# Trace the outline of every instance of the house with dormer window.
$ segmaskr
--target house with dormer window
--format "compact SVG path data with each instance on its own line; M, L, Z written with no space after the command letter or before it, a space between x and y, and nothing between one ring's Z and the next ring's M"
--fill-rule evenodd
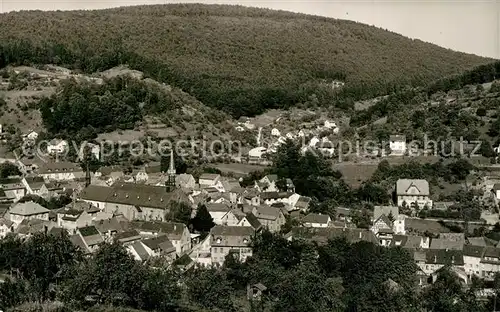
M255 182L255 188L260 192L279 192L278 188L276 184L278 181L278 176L274 174L269 174L264 177L260 180Z
M47 181L67 181L72 180L81 179L85 177L85 173L79 164L67 162L49 162L43 164L40 168L38 173Z
M222 265L224 262L227 255L232 254L240 261L245 261L248 257L252 256L252 250L250 243L255 231L253 227L241 226L226 226L216 225L211 229L210 234L211 256L213 265Z
M425 206L432 207L432 201L430 198L429 184L426 180L422 179L399 179L397 182L396 187L397 205L400 207L405 206L410 207L415 204L421 209Z

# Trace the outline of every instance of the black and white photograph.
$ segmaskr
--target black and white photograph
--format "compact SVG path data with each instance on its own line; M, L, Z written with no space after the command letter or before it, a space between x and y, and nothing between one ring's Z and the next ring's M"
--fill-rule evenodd
M0 0L0 312L500 312L500 0L18 0Z

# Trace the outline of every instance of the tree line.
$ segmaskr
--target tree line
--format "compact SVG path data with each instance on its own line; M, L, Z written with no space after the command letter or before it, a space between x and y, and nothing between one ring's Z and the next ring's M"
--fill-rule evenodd
M98 307L134 308L149 311L267 311L271 312L342 311L377 312L397 311L419 312L423 310L440 312L473 311L490 311L492 302L478 301L475 292L480 285L476 280L468 291L464 290L457 275L446 266L438 272L436 282L424 289L420 288L416 265L410 252L399 247L391 248L382 247L368 242L349 243L344 237L331 238L324 246L302 240L287 240L279 235L265 231L252 238L253 256L243 263L230 254L226 258L224 265L218 268L194 267L185 271L175 265L168 267L157 261L143 263L135 261L122 245L106 242L91 256L85 257L80 250L72 245L67 235L36 234L25 242L10 236L0 242L0 268L6 277L4 283L0 284L0 308L6 309L18 306L26 302L46 302L61 301L66 309L92 310ZM247 301L247 286L262 283L267 289L259 301Z

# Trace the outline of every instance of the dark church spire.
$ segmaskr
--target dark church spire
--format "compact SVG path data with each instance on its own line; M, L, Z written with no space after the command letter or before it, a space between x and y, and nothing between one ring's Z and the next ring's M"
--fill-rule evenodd
M167 179L166 183L167 191L169 191L169 192L174 190L176 185L175 180L176 176L176 172L174 160L173 148L170 153L170 163L169 168L167 171Z

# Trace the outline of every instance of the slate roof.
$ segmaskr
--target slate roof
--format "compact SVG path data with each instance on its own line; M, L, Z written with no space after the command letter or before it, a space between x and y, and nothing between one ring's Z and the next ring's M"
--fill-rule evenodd
M278 208L271 207L267 206L258 206L254 208L255 213L254 211L255 216L259 219L270 220L275 220L279 218L281 210Z
M207 203L205 205L209 213L210 212L227 212L231 210L231 209L228 205L220 203Z
M463 250L464 244L464 242L458 241L453 241L448 239L438 238L433 238L435 239L431 239L430 249L441 250Z
M296 207L300 209L306 209L311 201L311 198L304 196L300 196L295 206Z
M92 213L96 213L100 211L100 209L90 203L83 201L74 201L65 206L64 208L66 208L74 210L83 212L84 211L91 214Z
M3 225L4 225L9 228L14 224L13 222L4 218L0 218L0 226Z
M480 259L483 255L485 250L485 247L481 246L465 245L463 251L464 256L475 257L479 257Z
M392 223L388 217L386 215L382 214L379 218L374 221L374 224L380 221L383 221L387 226L392 227Z
M469 244L469 245L476 246L480 246L484 247L489 246L495 246L496 244L496 242L488 238L484 237L468 237L467 240Z
M141 260L144 261L148 259L149 259L150 255L149 254L146 250L142 242L139 241L132 243L130 247L134 249L134 250L138 255Z
M381 215L386 215L387 217L392 213L393 216L395 220L398 218L399 214L399 208L396 206L375 206L374 208L373 217L376 221Z
M314 241L320 244L325 244L329 239L340 238L345 237L349 242L354 243L361 241L367 241L378 245L378 239L373 233L373 232L365 229L353 228L324 228L302 227L293 227L289 233L284 236L287 238L302 238L307 240Z
M103 242L103 239L101 235L95 226L88 226L86 227L78 228L78 230L86 244L91 247L92 246L99 244Z
M239 181L235 179L225 179L227 180L223 180L222 183L223 186L225 191L228 192L232 190L234 188L239 188L241 187Z
M213 174L206 173L202 174L199 178L199 180L215 180L215 179L220 177L220 174Z
M210 233L211 235L220 236L249 236L254 235L255 231L253 227L241 226L228 226L216 225L211 229Z
M32 190L39 190L45 183L43 177L38 176L34 176L32 177L25 177L25 180L26 182Z
M257 231L262 227L262 225L258 219L255 215L251 213L247 213L245 216L246 219L251 226Z
M94 201L101 202L106 202L107 199L110 195L112 191L113 190L109 187L105 186L89 185L80 192L79 196L81 199Z
M115 216L114 218L96 221L93 222L93 224L101 233L105 233L109 231L112 232L119 232L128 230L129 226L129 222L126 220L121 220L117 217Z
M20 215L24 216L28 216L40 214L49 213L48 209L34 202L25 202L23 203L16 203L9 211L10 214Z
M176 185L180 186L181 187L185 187L185 186L192 178L194 181L194 177L190 174L180 174L176 176Z
M309 214L305 216L302 220L302 222L307 223L313 223L324 224L328 223L330 219L329 215L323 214L309 213Z
M430 195L429 188L429 184L426 180L422 179L399 179L396 184L396 191L397 195L413 195L413 194L406 193L411 186L415 186L419 191L419 193L414 195L416 195L421 196L426 196Z
M84 253L89 253L89 251L85 243L80 235L76 234L69 236L69 238L70 240L75 247L79 247Z
M352 210L350 208L338 207L336 208L335 209L335 214L337 217L342 216L346 217L350 217L352 213Z
M140 184L119 182L110 187L90 185L80 192L80 198L86 200L104 202L123 204L132 206L153 208L160 209L166 209L170 201L184 202L188 201L187 197L181 190L177 189L171 192L167 192L166 188L159 186L155 186Z
M167 235L170 240L180 240L185 229L186 229L186 225L182 223L170 222L165 222L143 221L135 221L131 223L132 227L140 231L156 233L163 233Z
M289 192L263 192L262 194L261 192L261 197L263 200L270 199L279 199L288 198L295 193Z
M38 170L39 174L49 174L53 173L70 172L83 172L83 170L80 166L80 165L76 163L66 162L46 162L48 163L43 163Z
M67 233L65 229L58 227L52 227L48 232L49 235L57 236L61 237L65 233Z
M486 247L484 251L484 257L488 257L500 259L500 248L492 247Z
M463 251L459 250L454 250L434 249L430 249L426 251L426 264L440 264L445 265L447 264L462 265L464 264Z
M141 239L141 237L139 233L135 230L130 230L126 231L117 233L114 237L115 240L120 242L123 243Z
M275 174L269 174L265 176L270 182L274 182L278 181L278 176Z
M21 178L15 177L17 178L10 178L0 179L0 184L2 189L5 190L17 189L24 188Z
M175 249L175 248L170 240L169 240L167 235L159 235L159 236L143 240L142 243L152 250L156 251L156 250L160 249L160 252L168 253L176 250Z

